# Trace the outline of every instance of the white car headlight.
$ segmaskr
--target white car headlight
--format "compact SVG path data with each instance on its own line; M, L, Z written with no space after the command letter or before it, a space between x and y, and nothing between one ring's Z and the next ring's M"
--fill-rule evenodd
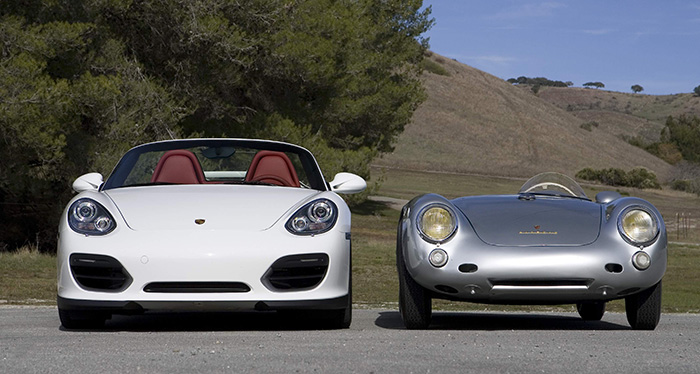
M636 245L645 244L650 242L655 239L659 231L659 228L656 220L652 214L638 207L635 207L622 212L622 213L619 217L618 228L622 236L629 242Z
M441 205L430 205L421 212L418 217L418 222L417 226L421 234L427 241L435 243L443 242L450 238L457 229L456 219L450 209Z
M317 234L329 231L335 224L337 220L337 207L332 201L325 199L320 199L311 202L305 205L296 212L287 222L286 226L287 230L294 234L301 235L310 235Z
M76 232L87 235L104 235L109 233L114 230L116 224L110 213L99 203L91 199L84 198L75 201L70 207L68 211L68 222L71 229Z

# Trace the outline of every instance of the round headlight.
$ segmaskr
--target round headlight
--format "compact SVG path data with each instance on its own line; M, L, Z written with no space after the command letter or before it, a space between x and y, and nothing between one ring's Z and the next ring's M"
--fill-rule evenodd
M622 234L630 241L635 244L642 244L652 241L658 233L658 226L654 217L647 211L639 209L631 209L620 216L619 228Z
M95 218L94 225L95 229L101 232L104 232L110 229L112 225L112 222L110 218L105 216L101 216L96 219Z
M428 240L436 242L441 242L449 238L453 234L456 229L456 219L449 210L441 206L433 206L426 209L420 214L418 227L420 231Z
M443 250L438 248L439 249L435 249L430 253L429 257L429 261L432 265L436 267L440 267L444 266L447 262L448 261L448 257L447 253Z
M633 265L639 270L644 270L648 268L651 264L651 258L646 252L640 251L634 254L632 258Z
M308 219L305 217L297 217L292 220L291 227L298 232L301 232L307 229L309 225Z
M316 202L310 206L308 211L308 215L311 220L316 223L323 223L329 220L333 217L333 210L329 203L323 200Z
M73 216L77 221L81 222L85 222L89 221L93 219L97 213L97 208L95 204L87 200L83 200L76 205L73 210Z

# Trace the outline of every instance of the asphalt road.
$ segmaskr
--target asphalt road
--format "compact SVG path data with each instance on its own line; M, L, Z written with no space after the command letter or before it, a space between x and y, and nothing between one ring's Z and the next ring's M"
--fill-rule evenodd
M551 313L437 312L430 330L404 330L396 310L355 310L352 328L345 330L318 330L309 322L271 314L193 314L116 317L101 331L66 331L61 328L55 308L1 306L0 311L0 373L344 373L537 373L700 373L700 314L664 314L656 331L630 331L624 314L607 313L601 322L584 322L574 314Z

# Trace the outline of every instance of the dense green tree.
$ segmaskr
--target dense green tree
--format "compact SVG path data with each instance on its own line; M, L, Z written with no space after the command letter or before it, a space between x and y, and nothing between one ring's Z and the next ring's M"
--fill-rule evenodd
M588 82L583 84L583 87L593 87L598 89L599 88L603 88L606 86L601 82Z
M696 163L700 163L700 117L696 116L682 115L676 118L669 116L666 122L666 127L662 136L662 141L668 139L668 141L676 145L685 160Z
M523 76L517 78L511 78L506 81L512 84L519 84L537 86L563 87L567 87L574 84L570 82L564 82L560 81L552 80L542 77L531 78Z
M693 91L696 96L700 96L700 85L698 86L696 86Z
M36 241L50 245L55 239L56 226L61 209L69 197L71 180L82 173L92 170L108 174L118 155L136 143L179 134L177 123L184 113L182 107L167 90L142 73L142 69L135 61L124 58L124 45L113 39L97 42L95 24L52 20L56 12L35 12L32 20L21 16L5 15L0 20L0 117L0 159L0 218L3 224L0 230L0 241L14 246Z
M70 181L86 171L108 173L123 151L145 141L192 136L264 137L300 143L313 151L328 176L342 169L369 176L369 162L381 152L391 151L393 142L424 97L418 76L427 42L421 35L432 25L429 8L421 10L422 0L252 0L244 2L229 0L3 0L0 4L0 181L0 244L17 245L41 235L43 244L53 242L59 213L70 195Z
M640 85L633 85L632 87L631 85L631 89L634 93L638 93L643 91L645 89Z

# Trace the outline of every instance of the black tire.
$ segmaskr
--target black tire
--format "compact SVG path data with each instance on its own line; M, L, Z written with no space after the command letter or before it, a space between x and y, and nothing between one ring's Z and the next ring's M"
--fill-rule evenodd
M577 310L581 318L586 321L600 321L605 313L606 303L604 302L582 302L576 304Z
M352 320L352 307L350 306L343 309L330 311L327 315L328 317L328 327L334 329L346 329L350 327Z
M636 330L654 330L660 321L661 313L662 287L661 280L657 284L636 294L625 297L625 308L628 321L631 327Z
M63 327L67 329L94 329L103 327L106 320L111 317L109 314L80 311L71 311L59 309L59 318Z
M410 275L405 266L401 245L400 236L397 239L397 268L399 280L399 309L403 322L407 329L426 329L430 324L432 312L432 299L430 293L416 282Z

